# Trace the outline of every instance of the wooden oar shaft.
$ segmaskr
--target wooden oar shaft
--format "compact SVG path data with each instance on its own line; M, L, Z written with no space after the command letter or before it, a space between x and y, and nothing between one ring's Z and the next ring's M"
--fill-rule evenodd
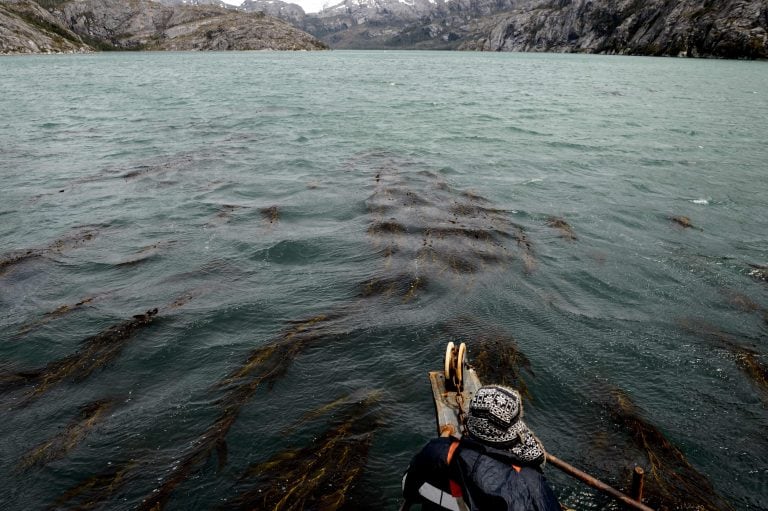
M562 460L553 455L546 453L547 461L554 466L569 475L600 491L605 493L618 500L627 506L640 511L654 511L653 509L639 502L634 500L627 495L619 491Z

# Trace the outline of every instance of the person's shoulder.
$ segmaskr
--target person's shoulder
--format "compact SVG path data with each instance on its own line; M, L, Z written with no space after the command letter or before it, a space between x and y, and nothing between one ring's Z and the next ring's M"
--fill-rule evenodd
M448 437L435 438L427 442L423 447L413 458L410 465L410 469L422 472L426 472L435 471L441 473L447 469L448 465L448 457L451 445L458 440Z
M435 437L427 442L425 446L449 446L455 442L458 442L459 440L453 437Z
M421 455L436 459L446 459L447 454L452 444L458 441L451 437L438 437L432 439L425 444L420 453Z
M457 440L450 438L434 438L426 443L423 447L413 458L403 480L403 492L406 499L419 500L419 490L425 482L432 486L441 490L447 488L449 478L447 459L450 446Z
M510 450L505 450L493 447L484 443L465 436L461 440L461 450L465 457L476 457L489 458L507 466L525 467L540 472L545 459L543 451L540 457L533 459L522 459Z

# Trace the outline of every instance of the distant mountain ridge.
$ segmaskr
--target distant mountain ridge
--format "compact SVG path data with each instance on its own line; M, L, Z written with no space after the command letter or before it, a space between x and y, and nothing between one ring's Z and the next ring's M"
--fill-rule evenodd
M487 15L512 7L514 0L349 0L328 6L318 13L306 14L300 6L278 0L247 0L238 8L250 11L258 10L286 20L337 48L414 48L443 49L455 48L462 27L478 16ZM463 29L464 34L468 32L468 26ZM288 17L283 12L291 12Z
M216 0L162 0L158 2L146 0L40 0L1 0L0 5L0 53L67 53L103 50L310 50L328 49L324 43L284 21L256 12L248 12L224 7Z
M300 6L278 0L247 0L238 8L248 11L260 11L283 19L323 40L335 48L410 48L497 51L543 51L651 55L675 55L738 58L768 58L768 0L356 0L345 0L313 14L306 14Z
M212 5L220 7L227 8L231 6L221 0L152 0L163 5L172 6L184 5L193 6L197 6Z
M215 0L55 0L0 0L0 53L37 52L78 52L96 49L321 49L326 44L334 48L377 49L451 49L485 51L534 51L768 59L768 0L345 0L308 15L299 5L279 0L246 0L237 8ZM312 34L323 43L301 32Z
M287 21L299 27L303 26L303 22L306 14L302 7L293 3L289 3L278 0L246 0L240 5L240 9L250 12L263 12L267 15L279 18Z

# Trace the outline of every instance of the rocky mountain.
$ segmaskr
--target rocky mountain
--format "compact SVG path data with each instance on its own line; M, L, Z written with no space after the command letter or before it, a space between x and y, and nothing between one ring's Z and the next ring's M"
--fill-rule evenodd
M320 38L335 48L410 48L497 51L544 51L622 54L707 56L733 58L768 58L768 0L344 0L315 14L307 14L297 5L275 0L247 0L239 8L250 11L261 11L281 18Z
M190 0L198 5L166 5L148 0L39 0L47 10L31 0L3 0L0 4L0 50L7 53L87 51L91 48L106 50L307 50L327 49L326 45L310 35L284 21L256 12L250 13L208 4L209 0ZM23 4L27 14L17 14ZM42 20L35 24L31 22L36 15ZM53 42L47 43L46 36Z
M546 51L644 55L707 56L730 58L768 58L768 0L627 0L615 1L561 0L548 5L525 9L515 9L479 21L461 44L460 49L492 51Z
M262 12L267 15L279 18L289 22L298 27L303 27L304 20L306 16L305 12L301 6L293 3L289 3L278 0L245 0L239 7L247 12Z
M82 41L80 37L68 29L64 24L35 2L28 0L19 0L0 3L0 54L33 53L80 53L92 51L90 47Z
M415 48L444 49L457 47L458 33L469 34L468 23L481 16L511 8L515 0L346 0L327 7L320 12L298 16L286 17L280 11L302 9L298 6L277 0L247 0L239 7L250 11L259 10L286 20L329 43L336 48Z
M213 5L225 8L229 8L229 4L227 4L221 0L152 0L163 5L171 6L186 5L194 6L209 5Z
M306 14L300 6L280 0L246 0L238 7L224 6L221 0L11 0L0 0L0 53L89 51L91 47L102 49L193 50L254 49L319 49L325 46L302 31L308 32L334 48L384 48L453 49L487 51L541 51L768 59L768 0L344 0L317 13Z

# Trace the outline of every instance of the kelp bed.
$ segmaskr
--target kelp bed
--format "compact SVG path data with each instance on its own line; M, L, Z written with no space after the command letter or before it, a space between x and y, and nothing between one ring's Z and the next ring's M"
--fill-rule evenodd
M365 235L372 249L379 257L374 267L350 292L351 298L323 312L285 322L283 329L262 342L203 394L215 416L206 428L179 444L169 469L154 477L154 487L141 488L143 496L132 506L145 510L164 510L182 486L200 477L230 478L227 439L245 407L253 400L270 399L266 391L284 377L298 357L317 348L347 341L348 335L370 316L399 307L417 305L426 292L461 294L475 285L479 277L512 271L524 278L538 270L537 249L528 227L514 220L513 214L471 190L455 190L439 173L411 169L408 161L390 154L373 152L360 155L349 162L350 171L370 173L370 194L365 201L367 220ZM281 431L292 446L274 452L254 453L259 460L226 483L232 488L221 509L291 510L363 508L354 491L367 469L369 455L378 431L386 426L391 407L385 392L363 390L324 402ZM731 509L708 481L621 390L607 391L603 405L614 423L645 460L647 502L661 509ZM73 387L118 363L122 351L141 334L152 336L152 327L167 312L185 306L202 292L195 288L168 303L123 320L83 340L75 352L36 368L0 372L0 392L13 396L15 410L32 407L39 398L64 385ZM530 405L536 403L527 380L534 377L534 367L513 336L501 327L469 316L441 320L436 347L448 340L468 341L471 361L484 381L517 387ZM128 485L146 484L143 475L164 463L139 448L103 470L81 479L49 504L52 509L107 509ZM120 406L119 398L105 397L82 405L59 431L31 448L15 463L17 477L67 458ZM30 261L46 258L76 248L95 237L98 231L86 227L42 247L13 252L0 259L0 275ZM766 369L756 349L745 347L727 335L712 334L719 347L732 354L737 364L762 392L766 392ZM17 339L55 322L65 321L70 314L96 306L103 294L95 293L48 311L24 324L16 334ZM132 268L163 256L174 240L145 246L114 266ZM560 216L545 216L540 222L570 244L579 241L574 227ZM273 232L284 228L280 204L258 208L262 226ZM222 205L206 228L215 229L229 223L240 206ZM121 176L133 182L164 168L138 169ZM693 225L688 217L669 217L674 224L688 229ZM764 313L760 306L741 299L740 304ZM215 475L203 468L216 459Z
M701 511L723 511L734 509L715 490L709 480L694 468L680 449L667 439L661 430L643 418L641 411L631 399L627 393L619 389L610 389L604 397L603 405L608 412L610 418L619 428L621 434L625 435L642 460L641 466L645 469L645 483L644 502L650 506L661 511L680 509L691 509ZM627 490L629 487L629 477L625 482Z

